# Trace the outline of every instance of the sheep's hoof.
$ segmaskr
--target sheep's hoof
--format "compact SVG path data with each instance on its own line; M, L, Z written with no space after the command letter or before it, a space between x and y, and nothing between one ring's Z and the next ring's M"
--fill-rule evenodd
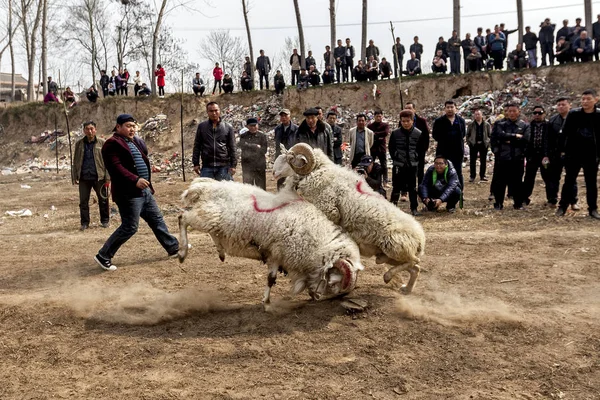
M225 255L219 255L219 258L221 262L224 262L225 260Z
M384 277L384 281L386 284L388 283L392 280L393 276L393 274L389 271L385 273L383 279Z
M402 285L400 289L400 292L405 295L409 295L412 291L412 288L410 288L406 285Z
M178 258L180 263L183 263L187 255L186 253L188 252L179 251L181 252L178 252Z

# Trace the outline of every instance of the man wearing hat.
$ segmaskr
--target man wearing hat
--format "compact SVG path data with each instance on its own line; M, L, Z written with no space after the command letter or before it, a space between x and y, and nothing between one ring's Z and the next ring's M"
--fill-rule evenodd
M302 114L305 116L305 120L301 124L298 129L296 143L305 143L314 148L322 150L333 162L333 141L332 137L328 132L326 125L326 123L318 119L319 111L315 108L309 108Z
M254 185L266 190L266 164L267 142L267 138L264 133L259 131L258 122L257 118L249 118L246 122L247 131L240 135L239 144L241 151L242 174L244 183Z
M144 219L152 230L158 240L170 257L175 257L179 249L179 244L177 239L169 233L160 210L153 196L154 192L151 182L151 171L146 144L140 137L135 135L137 127L134 117L129 114L121 114L117 118L113 136L107 139L102 149L102 158L111 178L112 184L111 194L118 207L122 223L109 238L93 259L105 270L113 271L118 268L112 264L112 259L121 246L126 242L137 232L140 216Z
M275 159L281 154L280 144L282 144L288 149L292 147L296 142L296 137L298 129L298 125L294 124L291 120L289 109L282 109L279 114L280 118L280 124L276 126L274 131L275 141ZM280 178L277 183L277 186L279 190L283 185L285 178Z
M383 176L383 169L381 165L377 163L374 163L373 157L369 155L364 155L361 159L357 166L355 170L358 174L362 175L367 183L373 190L378 192L384 197L386 197L386 192L383 188L382 178Z

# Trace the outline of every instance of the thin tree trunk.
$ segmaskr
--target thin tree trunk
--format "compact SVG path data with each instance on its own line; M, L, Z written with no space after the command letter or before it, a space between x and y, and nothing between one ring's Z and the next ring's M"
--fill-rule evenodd
M329 6L330 14L330 44L331 50L330 63L333 67L335 64L334 52L336 44L336 25L335 0L330 0L330 8Z
M453 3L453 30L457 31L458 37L462 37L460 35L460 0L454 0Z
M301 68L305 68L305 47L303 27L302 24L300 11L298 3L298 0L293 0L296 16L299 35L300 48L301 56Z
M251 34L248 19L248 17L247 0L242 0L243 11L246 29L247 33L248 43L250 55L250 59L251 63L254 63L253 48ZM254 68L252 68L252 75L251 77L253 82L254 80Z
M163 17L167 4L167 0L163 0L158 14L156 23L153 35L152 50L152 68L156 68L157 64L157 57L158 43ZM155 95L157 94L157 84L156 77L152 76L154 75L153 73L151 77L152 79L152 94Z
M368 0L363 0L362 3L362 34L361 49L360 54L361 60L365 61L366 54L367 40L367 18Z
M14 33L12 27L12 0L8 0L8 4L9 20L8 22L9 26L9 49L11 61L11 87L10 92L11 102L14 101L15 93L15 62L13 44L13 37Z
M91 43L91 53L92 59L91 63L92 75L92 85L94 85L95 87L96 69L97 52L94 29L93 13L98 4L93 0L87 2L87 8L89 28Z
M592 0L584 0L585 23L586 28L588 32L592 32ZM592 37L592 34L587 36Z
M41 33L42 41L42 52L41 56L42 60L42 77L44 84L43 88L43 92L44 96L48 93L47 80L48 75L47 66L47 26L48 22L47 17L47 12L48 0L41 0L43 9L42 12L42 29ZM36 91L37 94L40 91Z
M38 1L37 9L31 33L29 31L28 23L26 22L26 18L29 8L29 4L27 4L25 0L21 0L21 15L23 27L27 59L28 74L27 95L27 102L33 101L35 92L34 88L35 72L35 58L37 47L36 39L42 12L42 0Z
M518 43L523 43L523 31L524 27L523 16L523 11L522 0L518 0L516 1L517 5L517 9L518 27L517 26L518 32Z

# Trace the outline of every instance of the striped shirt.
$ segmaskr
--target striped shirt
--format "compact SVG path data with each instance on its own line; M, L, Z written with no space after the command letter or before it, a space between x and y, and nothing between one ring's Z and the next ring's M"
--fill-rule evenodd
M133 156L134 161L139 177L144 179L149 180L149 171L147 166L143 159L142 154L134 143L130 140L126 139L128 145Z

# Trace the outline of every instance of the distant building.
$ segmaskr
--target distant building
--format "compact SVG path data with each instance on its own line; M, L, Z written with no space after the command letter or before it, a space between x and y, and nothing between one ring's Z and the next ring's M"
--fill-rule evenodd
M20 74L15 74L15 99L11 98L11 73L0 72L0 102L24 101L26 98L26 94L28 81Z

